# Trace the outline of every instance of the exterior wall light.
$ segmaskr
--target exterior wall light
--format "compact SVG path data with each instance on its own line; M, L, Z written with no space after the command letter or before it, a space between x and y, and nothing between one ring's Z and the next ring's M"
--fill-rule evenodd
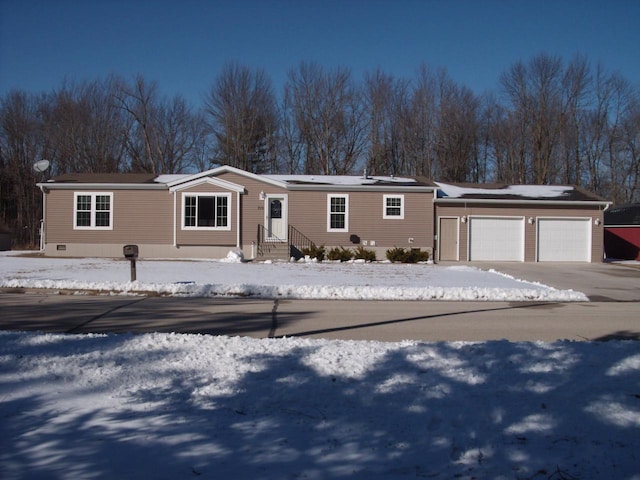
M533 225L535 221L536 220L532 217L529 217L528 222L531 225Z
M264 191L261 191L259 195L259 199L261 200L265 200L266 198L266 193L265 195Z
M594 222L595 226L599 226L601 223L600 219L598 218L596 218Z
M464 216L461 218L461 222L464 223L468 222L467 221L467 217L465 216Z

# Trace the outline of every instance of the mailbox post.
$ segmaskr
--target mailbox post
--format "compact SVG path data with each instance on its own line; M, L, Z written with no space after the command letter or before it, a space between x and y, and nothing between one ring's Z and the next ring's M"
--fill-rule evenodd
M123 248L123 253L125 258L126 258L130 261L131 281L136 281L136 260L138 257L138 245L125 245Z

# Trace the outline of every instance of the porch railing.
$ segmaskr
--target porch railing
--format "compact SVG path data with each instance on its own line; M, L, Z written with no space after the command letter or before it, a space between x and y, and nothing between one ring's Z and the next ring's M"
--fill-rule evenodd
M301 232L291 225L289 225L289 234L288 239L291 251L291 255L295 256L297 258L301 258L304 256L303 251L305 249L309 249L314 246L314 242L307 237Z
M258 225L257 240L257 256L264 256L270 253L281 249L283 244L288 246L287 255L299 258L304 256L303 251L313 246L314 242L293 226L288 225L288 236L287 240L278 237L274 235L263 225Z

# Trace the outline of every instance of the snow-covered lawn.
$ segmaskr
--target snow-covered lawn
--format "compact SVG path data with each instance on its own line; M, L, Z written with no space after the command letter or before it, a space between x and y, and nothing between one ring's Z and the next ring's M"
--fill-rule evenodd
M4 253L0 257L0 287L19 287L130 293L143 291L174 295L211 296L216 295L234 295L276 298L414 300L561 301L588 301L583 293L570 290L558 290L544 285L518 280L494 271L485 271L471 266L456 266L446 267L432 264L346 263L314 262L241 263L238 257L231 254L224 261L173 261L141 260L136 262L137 282L130 282L130 264L127 260L91 259L33 258Z
M194 479L317 479L340 478L375 479L428 478L451 479L640 479L640 350L635 342L481 343L396 343L286 339L257 339L169 334L122 335L57 335L0 332L0 479Z
M633 341L528 343L492 342L480 343L368 342L297 339L257 339L176 334L114 335L66 335L0 331L0 479L14 479L349 479L459 478L466 479L640 479L640 347ZM301 297L321 294L344 299L363 289L367 298L464 298L472 292L480 299L496 293L501 299L548 299L550 295L578 295L466 267L446 268L431 265L345 264L244 264L229 262L139 262L137 284L128 283L128 264L122 261L45 259L0 255L0 285L110 291L150 290L189 295L233 294Z

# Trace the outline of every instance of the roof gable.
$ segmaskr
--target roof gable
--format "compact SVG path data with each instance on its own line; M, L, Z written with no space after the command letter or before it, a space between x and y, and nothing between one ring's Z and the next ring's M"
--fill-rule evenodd
M183 183L188 183L207 177L215 177L224 173L233 173L243 177L251 179L265 183L269 183L282 188L286 188L286 185L281 182L276 181L262 175L255 174L250 172L226 165L191 175L190 175L167 182L167 185L172 188Z
M200 177L186 182L180 183L176 185L169 188L169 192L174 192L183 190L204 184L207 184L218 187L235 192L244 193L245 189L243 186L221 179L213 177Z

